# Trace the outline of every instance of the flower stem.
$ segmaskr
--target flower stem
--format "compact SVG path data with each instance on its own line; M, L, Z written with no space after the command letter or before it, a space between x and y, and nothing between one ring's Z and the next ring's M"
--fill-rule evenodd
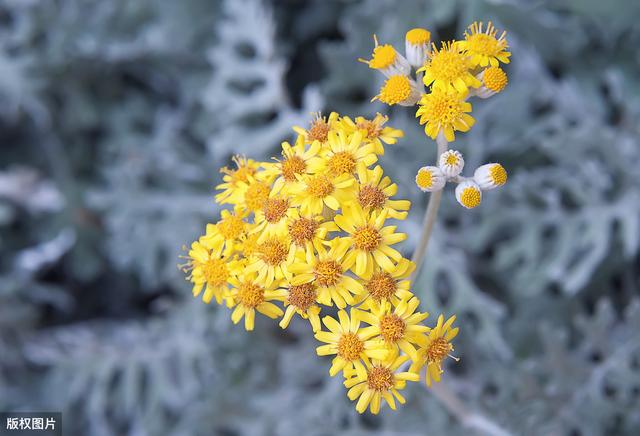
M422 230L420 239L412 257L412 261L415 263L416 267L411 277L413 281L417 276L422 265L424 256L426 252L427 246L437 217L442 195L442 190L432 192L429 200L424 217ZM441 131L436 138L437 148L436 164L441 154L447 150L448 144Z

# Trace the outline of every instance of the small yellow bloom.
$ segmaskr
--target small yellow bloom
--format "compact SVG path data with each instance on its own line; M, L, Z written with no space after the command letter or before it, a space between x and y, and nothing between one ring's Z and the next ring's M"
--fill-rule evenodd
M339 321L329 316L325 316L321 321L329 331L320 331L315 334L316 340L327 343L316 348L318 356L335 355L329 372L331 376L337 375L341 370L348 374L354 370L360 374L366 369L360 360L370 358L381 360L386 359L388 352L384 347L383 343L365 339L360 332L360 321L352 312L350 317L345 310L339 310L338 315Z
M357 193L357 198L358 202L363 209L367 211L380 212L385 211L388 217L401 220L405 219L411 204L409 200L392 200L391 198L397 193L398 187L388 176L383 177L383 171L381 167L377 166L372 169L368 169L360 164L357 171L359 182Z
M387 211L366 213L358 203L343 208L342 215L338 215L333 219L339 227L348 234L343 240L348 241L350 248L346 258L346 263L358 277L368 279L372 276L376 266L380 266L384 271L391 272L395 270L395 265L393 261L397 262L402 258L401 254L390 246L406 239L406 233L395 233L396 226L384 226L387 215Z
M200 239L205 243L214 243L209 241L217 239L222 239L224 246L224 256L228 257L239 250L239 245L241 237L245 234L248 224L244 219L244 214L239 211L230 211L225 209L221 211L221 219L215 224L207 224L206 229L206 234Z
M374 152L378 155L384 155L384 148L383 144L395 144L398 138L404 137L404 133L400 130L384 125L388 120L387 116L377 113L375 117L371 120L361 117L357 117L353 120L347 116L342 117L341 124L343 128L349 132L362 131L364 142L370 142L374 144Z
M393 46L387 44L383 45L379 45L377 38L374 34L374 47L371 60L359 59L359 61L367 64L370 68L378 70L388 77L392 75L408 75L411 71L411 66L407 60L401 54L397 52Z
M246 272L256 272L259 281L270 287L274 281L279 281L284 279L291 280L292 276L289 271L289 267L293 262L294 259L290 247L291 242L288 237L279 235L266 238L263 242L259 242L255 254L249 260L246 267Z
M304 258L297 259L288 269L296 275L292 280L292 284L314 283L317 288L317 301L324 305L331 306L335 303L338 308L343 308L354 303L353 295L359 295L364 293L363 285L347 274L348 266L345 259L346 254L349 249L349 242L341 239L333 239L328 252L323 246L318 246L318 254L314 256L308 252Z
M190 250L188 254L188 260L186 264L181 266L184 272L191 272L187 277L193 284L192 292L195 297L199 296L204 287L203 301L208 304L214 296L217 303L222 304L225 300L228 304L228 285L232 277L235 266L234 262L230 262L223 255L224 241L219 238L215 239L210 239L206 245L199 241L193 242Z
M464 207L468 209L474 208L480 205L482 197L482 192L480 188L477 183L472 180L465 180L458 184L455 190L455 195L458 202Z
M436 327L429 332L426 346L419 350L419 360L411 366L410 371L417 372L426 365L425 381L427 386L431 386L432 381L439 382L443 372L442 365L442 361L447 357L452 357L450 353L454 351L451 341L457 336L459 329L451 327L456 317L452 316L444 323L444 315L439 315Z
M223 190L215 196L215 201L220 204L239 204L243 199L244 190L246 186L255 175L259 167L259 163L251 159L238 155L234 155L232 160L237 169L231 169L225 166L219 171L224 174L223 179L223 183L216 186L216 190Z
M257 311L273 319L277 318L283 315L283 310L271 302L274 301L283 301L286 297L286 291L278 288L277 283L273 283L265 286L263 281L257 278L255 273L245 271L244 274L231 278L232 287L231 294L232 303L230 307L234 307L231 315L232 323L237 324L244 316L245 320L245 328L248 332L254 329L255 313Z
M467 56L461 52L457 45L451 42L443 42L439 50L433 45L427 63L419 71L424 71L423 83L427 86L432 86L432 90L440 90L450 92L466 93L469 87L476 88L481 85L480 81L471 73L471 66Z
M414 361L418 361L418 353L414 345L425 346L426 342L425 332L429 332L429 328L420 323L428 317L428 313L415 312L419 305L419 300L416 296L406 300L397 300L393 306L390 302L374 303L369 304L370 311L360 311L356 312L359 319L370 325L362 330L363 335L368 338L383 340L393 356L399 355L399 349L404 352Z
M391 106L398 104L402 106L410 106L415 105L420 98L420 91L416 83L408 77L403 75L392 75L386 80L379 93L371 101L379 100L382 102Z
M319 113L314 114L308 130L298 126L294 126L293 130L304 138L305 143L310 144L316 141L322 144L326 143L329 131L336 127L340 123L339 115L335 112L331 112L328 117L324 117Z
M420 117L420 123L425 125L425 134L434 139L442 132L447 141L451 142L455 140L454 130L465 132L472 127L475 121L468 113L472 110L471 104L465 101L464 96L454 91L446 91L434 89L431 93L423 95L419 103L419 108L416 113L416 117Z
M326 237L328 232L340 230L333 221L327 221L323 222L323 217L319 215L313 215L303 216L297 209L293 209L288 220L288 234L291 241L291 245L290 250L294 251L294 254L300 251L306 256L313 256L315 250L319 250L323 249L326 243Z
M289 198L276 194L272 191L270 197L265 200L261 209L255 212L254 222L256 224L252 232L261 234L257 242L262 242L266 239L273 236L282 236L287 234L288 222L289 218L293 213L294 209L291 204Z
M430 37L431 35L429 31L422 28L415 28L407 31L405 38L405 53L410 64L415 67L422 67L428 58Z
M468 31L465 31L465 40L457 42L458 47L466 53L469 57L472 66L477 66L484 67L488 65L495 67L499 66L499 62L508 63L511 53L507 51L508 45L506 38L506 32L503 31L499 38L497 35L497 31L490 21L487 26L483 31L483 22L475 22L468 26Z
M358 368L354 374L343 383L348 389L348 398L354 402L357 398L356 409L360 414L370 408L371 413L378 414L383 399L391 409L396 410L396 398L400 404L404 404L406 400L398 391L404 389L407 381L419 381L419 376L413 372L400 372L399 368L408 360L408 356L401 356L390 362L365 359L366 368L362 369Z
M319 141L313 141L310 146L306 148L304 135L298 135L294 147L287 142L281 143L282 151L282 160L278 160L271 171L275 171L275 181L273 187L273 191L285 195L289 194L291 187L298 183L297 176L309 173L309 168L317 164L323 160L318 156L322 147Z
M411 282L407 279L415 269L415 264L411 261L402 257L395 265L393 271L389 272L385 271L380 268L375 268L371 277L363 283L366 293L366 299L361 307L370 307L371 302L378 304L390 301L395 304L400 300L407 299L413 296L410 290Z
M287 295L285 302L286 309L282 319L279 324L283 329L287 328L294 314L298 314L301 318L309 320L314 333L320 331L321 325L319 316L321 309L316 302L317 298L317 289L314 283L305 283L297 285L288 284Z
M310 168L310 172L315 173L328 173L328 175L333 177L346 174L353 175L358 164L361 163L368 167L377 161L374 144L369 143L365 143L361 132L359 130L349 135L345 130L330 131L328 138L328 146L323 160L318 162Z
M306 215L315 215L322 214L325 206L334 211L340 209L341 205L351 201L355 187L355 179L350 175L346 174L336 177L332 177L325 174L316 174L312 175L298 176L300 183L292 193L292 205L300 207L301 212Z

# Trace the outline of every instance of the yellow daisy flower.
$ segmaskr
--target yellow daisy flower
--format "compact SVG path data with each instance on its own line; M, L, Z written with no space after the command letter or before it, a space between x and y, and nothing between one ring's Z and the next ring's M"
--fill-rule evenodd
M394 196L397 192L398 188L397 184L391 182L390 178L386 176L383 178L383 170L379 165L372 169L368 169L362 165L359 165L357 171L359 182L357 193L357 201L363 209L376 212L385 211L388 217L401 220L405 219L411 204L409 200L391 200L390 197Z
M231 169L225 166L219 171L224 174L223 179L223 183L216 186L217 190L223 191L215 195L215 201L220 204L237 204L243 201L243 189L250 180L256 173L259 167L259 163L251 159L236 154L232 159L237 169Z
M206 245L200 241L193 242L187 256L188 262L181 266L182 271L191 273L186 278L193 283L192 293L194 297L198 297L204 288L203 301L208 304L214 296L217 303L222 304L224 300L229 304L228 284L232 278L232 273L235 265L223 256L224 241L219 238L209 240Z
M403 106L414 106L420 98L421 91L416 82L412 79L404 75L391 75L385 82L377 95L373 97L371 101L379 100L384 103L391 106L397 104Z
M263 281L258 278L255 273L245 271L245 273L237 277L232 277L230 281L233 286L231 293L233 311L231 315L232 323L237 324L244 316L245 320L245 330L250 331L254 329L255 313L257 311L273 319L277 318L283 315L283 310L270 301L283 301L286 297L286 291L277 287L277 283L273 283L269 285L265 285Z
M358 311L357 315L360 320L370 325L362 330L363 335L368 338L382 339L391 351L391 355L398 355L400 349L414 361L418 361L418 353L413 344L424 346L426 342L425 332L429 332L429 328L420 323L428 317L428 313L415 312L419 305L419 300L416 296L409 299L397 301L393 306L388 302L376 303L372 302L369 306L371 311Z
M454 130L465 132L469 130L475 122L475 119L468 114L472 109L471 104L464 100L464 96L454 91L447 91L434 89L431 93L423 95L419 103L419 108L416 113L416 117L420 117L420 123L425 125L425 134L434 139L442 132L446 140L450 142L455 140Z
M349 373L355 369L359 374L366 370L360 359L372 358L379 360L385 360L389 352L384 349L384 344L363 338L360 332L360 321L352 312L350 317L345 310L339 310L338 315L339 322L330 316L325 316L322 320L324 325L329 331L320 331L315 334L316 340L327 343L316 348L318 356L335 355L329 372L332 377L342 371Z
M417 372L426 365L425 380L427 386L431 386L432 381L439 382L443 371L441 363L447 357L451 357L458 360L449 354L454 350L451 341L457 336L459 329L451 327L457 316L452 316L444 323L444 316L441 314L438 318L437 325L429 333L427 339L427 343L423 348L419 350L419 359L412 366L410 371Z
M419 376L412 372L402 372L398 369L408 360L408 356L400 356L389 362L374 360L364 359L366 368L358 370L343 383L348 389L348 398L352 401L358 400L356 404L356 409L360 414L370 408L371 413L378 414L383 399L394 411L396 407L396 398L400 404L404 404L406 400L398 391L404 389L407 381L419 381Z
M310 172L317 174L320 173L325 173L332 177L338 176L346 174L351 176L355 173L357 165L361 163L368 167L377 161L377 157L374 151L375 146L370 143L364 143L361 131L357 131L350 135L343 130L329 132L328 139L328 149L322 161L317 162L317 164L310 168Z
M317 140L322 144L326 143L329 131L336 127L339 122L339 114L332 111L328 117L323 117L319 112L314 114L308 130L298 126L294 126L293 130L304 138L305 143L310 144Z
M273 189L270 196L265 200L261 209L255 212L254 218L255 226L252 232L260 233L260 237L257 242L262 242L266 239L273 236L282 236L287 234L288 230L288 222L289 218L295 209L291 205L290 198L276 194L275 195Z
M288 234L291 240L291 245L290 249L296 252L301 251L306 255L313 256L315 250L319 250L325 245L327 233L331 231L338 231L339 229L333 221L329 221L323 222L323 217L319 215L311 216L303 216L297 209L293 209L288 220Z
M483 31L483 22L475 22L468 26L468 31L465 31L465 40L456 43L461 50L469 57L472 66L476 66L485 67L489 65L496 68L501 62L506 64L510 62L509 58L512 54L507 51L508 45L505 31L497 38L498 32L490 21L487 26Z
M369 307L370 303L375 303L380 304L389 301L395 304L400 300L407 299L414 295L410 292L411 282L407 279L415 269L415 264L411 261L402 257L396 264L392 272L385 271L378 267L374 269L372 276L367 280L363 284L366 294L366 298L363 303L363 307Z
M424 71L423 83L427 86L432 86L432 90L452 91L456 91L460 93L465 93L469 87L477 88L481 85L480 81L470 72L472 67L466 54L462 53L456 44L452 42L443 42L439 51L433 43L432 50L429 54L429 58L424 67L421 68L417 71Z
M281 143L283 160L278 160L276 165L272 169L275 173L276 178L273 187L273 191L277 193L281 192L285 195L289 193L291 186L298 183L296 176L306 174L310 165L317 165L323 160L319 155L322 147L320 142L316 140L312 142L307 150L305 146L305 136L299 134L293 147L287 142Z
M384 125L388 120L387 116L377 113L375 117L371 120L365 118L360 116L352 120L347 116L342 117L341 122L342 127L349 132L354 132L358 130L363 131L363 141L374 143L374 152L378 155L384 155L384 149L383 143L388 144L395 144L398 138L405 136L403 131Z
M346 174L336 177L332 177L325 174L316 174L312 175L298 176L300 183L293 192L292 205L300 207L301 212L306 215L315 215L322 214L325 205L332 210L337 210L344 204L351 200L355 186L355 179L350 175Z
M334 222L349 235L342 238L351 248L345 260L354 273L364 279L370 279L377 265L387 272L394 272L395 266L394 261L398 262L402 258L401 254L390 246L406 239L406 233L395 233L396 226L384 226L387 215L386 211L367 213L357 203L343 209L343 214L335 217Z
M285 302L286 309L282 319L279 324L282 329L287 328L294 314L297 314L304 319L308 319L312 327L314 333L320 331L321 327L320 317L319 316L321 309L316 303L317 297L317 289L314 283L303 283L298 285L289 284L287 291L287 296Z
M256 272L258 276L258 280L266 286L270 286L275 281L279 281L283 279L291 280L292 276L289 271L289 267L292 263L294 259L290 247L291 242L288 237L278 236L267 237L263 242L259 242L255 254L249 260L246 267L246 272Z
M314 283L317 287L317 301L323 305L332 306L334 302L339 309L354 303L353 294L358 295L364 292L363 285L347 274L348 266L345 261L346 253L350 249L349 242L341 239L335 239L331 242L329 251L319 245L317 256L313 256L312 253L307 252L305 257L297 259L288 269L296 275L292 280L292 284Z
M221 216L216 224L207 223L206 230L206 234L202 238L203 241L210 241L214 239L222 239L224 244L224 256L228 257L239 249L239 245L240 239L244 234L248 224L244 219L243 214L239 211L230 211L225 209L221 211Z

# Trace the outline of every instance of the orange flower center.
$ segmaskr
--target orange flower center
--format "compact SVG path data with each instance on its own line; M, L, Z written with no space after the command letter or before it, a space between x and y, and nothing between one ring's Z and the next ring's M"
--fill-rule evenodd
M376 391L383 392L390 390L394 385L394 377L392 372L390 369L380 366L376 365L369 369L368 374L367 383L369 388Z
M338 342L338 356L349 362L354 361L359 359L361 354L364 350L364 343L360 340L356 334L352 333L343 333Z
M351 152L344 151L336 153L328 159L328 164L329 170L332 174L337 175L346 174L352 174L355 169L356 165L356 161Z
M266 263L271 266L276 266L282 263L286 259L288 252L288 248L283 242L276 238L268 239L259 246L259 251L261 255L262 260Z
M337 262L333 260L328 260L326 261L320 261L315 265L314 272L315 277L317 285L321 287L328 287L337 284L343 272L342 266Z
M284 216L289 207L289 203L287 199L271 198L265 201L263 209L266 221L273 224L279 222Z
M426 349L426 358L429 363L439 363L453 350L453 346L447 341L441 337L435 339L430 343Z
M256 284L250 283L242 283L238 289L238 299L245 307L254 308L261 304L265 301L264 293L264 289Z
M307 310L315 303L316 299L316 286L312 283L306 283L299 285L294 285L289 288L288 303L293 306L300 310Z
M391 343L395 343L403 337L405 330L405 322L398 315L394 314L388 314L381 317L379 325L381 335L386 342Z
M363 208L369 207L373 209L380 209L386 203L387 197L381 190L376 187L372 185L366 185L361 187L358 196L358 200L360 204Z
M327 140L330 127L326 120L322 117L318 117L312 122L307 134L308 140L313 141L318 140L316 141L324 142Z
M397 284L390 274L381 270L380 272L375 272L369 281L365 285L365 287L374 300L378 301L389 298L394 295L397 289Z
M281 169L282 175L286 181L291 182L296 181L296 174L301 174L305 172L306 168L306 164L303 159L299 157L294 155L282 161L281 165Z
M304 246L307 241L311 241L314 236L319 224L314 220L302 217L292 222L289 226L289 233L293 242L299 246Z
M366 226L358 229L353 233L354 244L357 249L366 251L370 252L376 249L380 244L382 238L378 231L374 228L370 226Z
M318 198L323 198L331 194L334 190L334 185L328 177L324 175L319 175L311 178L307 183L307 192L312 196Z

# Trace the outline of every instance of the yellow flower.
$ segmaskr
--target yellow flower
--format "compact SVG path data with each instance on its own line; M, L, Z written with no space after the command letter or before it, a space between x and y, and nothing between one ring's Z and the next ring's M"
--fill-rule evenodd
M458 335L459 328L451 328L456 317L452 316L445 322L442 313L438 318L437 325L429 332L426 346L419 350L419 360L413 364L410 371L417 372L426 365L425 381L427 386L431 386L433 380L438 383L443 372L441 362L447 357L452 357L450 353L454 350L451 341Z
M336 127L339 122L339 115L335 112L331 112L328 117L323 117L318 111L313 117L308 130L298 126L294 126L293 130L304 138L305 143L309 144L315 141L319 141L322 144L326 143L329 131Z
M402 106L410 106L415 105L420 98L420 90L415 81L404 75L392 75L385 82L379 92L371 101L379 100L384 103L391 106L398 104Z
M231 169L224 167L219 171L224 174L223 179L223 183L216 186L216 189L223 191L215 195L215 201L220 204L239 204L243 199L243 189L250 180L255 175L259 168L259 164L253 160L236 154L232 159L233 163L236 165L236 169Z
M374 34L374 49L372 55L372 59L366 60L359 57L359 61L367 64L370 68L378 70L383 74L388 77L395 74L404 75L410 74L411 70L411 66L406 58L396 51L394 47L387 44L383 45L379 45L377 38Z
M350 373L355 369L359 374L366 369L360 360L370 358L384 360L389 353L384 348L384 344L363 338L360 331L360 321L354 316L353 310L350 317L345 310L339 310L338 315L339 322L330 316L325 316L322 320L324 325L329 331L320 331L315 334L316 340L327 343L316 348L318 356L335 355L329 372L332 377L341 372Z
M419 381L419 376L412 372L403 372L399 371L400 366L408 360L408 356L399 356L395 360L388 362L365 359L366 368L358 370L349 378L343 383L348 389L348 398L353 401L358 400L356 404L356 409L359 413L363 413L369 407L372 414L378 414L383 399L388 403L391 409L396 410L396 405L395 400L397 399L400 404L404 404L406 400L398 391L406 388L406 381Z
M471 73L471 65L466 54L461 52L457 45L451 42L443 42L439 50L432 44L432 50L429 54L429 58L424 67L417 71L424 71L423 83L427 86L432 85L432 90L452 91L456 91L460 93L465 93L469 87L477 88L481 85L480 81Z
M471 180L465 180L458 184L455 190L455 196L457 201L464 207L468 209L474 208L480 205L482 197L482 193L481 189L475 181Z
M289 268L294 259L290 247L291 242L288 237L278 236L267 237L263 242L258 243L255 254L250 258L246 267L246 272L256 272L258 276L258 280L266 286L270 286L275 281L279 281L286 278L288 280L292 278Z
M395 304L400 300L409 298L414 295L410 292L411 282L407 279L415 269L415 264L411 261L402 257L395 266L392 272L385 271L380 268L375 268L371 277L364 282L364 288L367 295L362 307L369 307L371 302L380 304L389 301Z
M348 266L345 260L346 253L349 249L349 242L341 239L333 239L328 250L321 246L317 247L318 251L317 256L307 252L305 258L297 259L288 269L295 275L291 283L296 285L313 282L317 287L317 301L323 305L332 306L334 302L338 308L344 308L347 304L352 305L354 302L352 294L358 295L364 292L363 285L347 274Z
M345 258L346 262L355 274L362 278L368 279L372 276L376 266L380 266L384 270L388 272L394 271L395 267L393 260L397 262L402 258L401 254L390 246L406 239L406 233L395 233L396 226L384 226L387 215L386 211L367 213L357 204L353 204L348 207L343 208L343 214L334 218L335 223L349 235L343 238L352 247Z
M429 44L431 34L427 29L421 28L413 28L406 33L405 38L405 53L410 64L415 67L422 67L428 58Z
M317 297L317 289L314 283L304 283L297 285L288 284L287 296L285 302L286 309L283 317L279 324L282 329L287 328L294 314L297 314L304 319L309 319L313 332L318 332L321 328L320 318L319 316L321 309L316 303Z
M375 147L373 144L363 142L362 132L357 131L349 135L344 130L330 131L328 138L328 149L322 161L318 161L314 166L310 167L310 172L315 173L326 173L330 176L334 177L346 174L353 175L358 164L361 163L368 167L377 161L377 157L374 151Z
M404 133L400 130L384 125L388 120L388 117L381 114L377 113L375 117L371 120L361 117L357 117L353 120L347 116L342 117L341 124L343 128L350 132L358 130L363 132L364 141L373 143L375 147L373 152L379 155L384 155L384 149L383 143L388 144L395 144L398 138L404 137Z
M257 278L255 273L245 271L245 273L237 277L232 277L230 280L233 286L231 291L232 303L231 307L235 306L231 315L232 323L237 324L244 316L245 320L245 329L248 331L254 330L255 310L273 319L277 318L283 315L283 311L270 301L283 301L286 297L286 291L277 288L277 283L273 283L265 286L263 281Z
M324 247L326 240L327 233L331 231L338 231L339 229L333 221L329 221L323 222L323 217L319 215L313 215L305 216L299 213L298 209L293 209L288 220L288 234L291 240L291 245L290 249L296 252L301 251L306 255L313 256L315 250L319 250Z
M293 213L295 209L291 206L289 198L277 195L272 191L270 196L265 200L261 209L255 212L254 220L256 225L252 232L261 233L258 242L262 242L266 239L273 236L286 236L288 227L288 219Z
M381 167L377 166L372 169L367 169L363 165L359 165L357 171L359 182L357 194L357 201L364 210L378 212L385 211L388 217L401 220L405 219L411 204L409 200L391 200L390 197L394 196L397 192L398 188L396 184L391 182L390 178L386 176L383 178L383 171Z
M241 200L235 203L233 203L237 209L243 212L255 212L263 208L264 203L269 197L271 190L270 184L265 181L250 176L248 182L244 183L240 183L240 187L239 191L241 195Z
M468 131L475 122L474 118L467 113L472 111L471 104L465 101L464 96L456 92L438 90L434 89L431 93L423 95L419 103L419 108L416 113L416 117L420 117L420 123L425 125L425 134L435 140L441 131L448 142L455 141L454 130L465 132Z
M428 313L415 312L419 305L419 300L416 296L406 300L397 300L393 307L390 302L374 303L369 304L370 311L358 311L357 315L360 320L370 325L362 330L363 335L368 338L382 339L392 352L390 355L398 355L399 349L406 353L413 361L418 361L418 353L413 344L424 346L426 341L425 333L430 329L420 323L428 317Z
M273 187L273 191L277 193L288 194L292 186L298 183L296 176L300 175L307 174L310 166L316 164L322 160L318 155L322 147L320 141L313 141L307 150L305 147L305 135L298 135L295 145L291 146L288 142L282 142L282 160L278 161L274 167L276 178Z
M298 176L301 183L293 192L292 205L300 207L301 212L306 215L316 215L322 213L325 205L332 210L337 210L344 204L350 201L355 187L355 179L350 175L344 174L337 177L331 177L325 174L317 174L313 175Z
M477 66L484 67L490 65L496 68L500 62L506 63L510 62L509 58L511 53L507 51L508 45L506 38L506 32L503 31L499 38L497 35L497 31L490 21L483 32L483 22L475 22L468 26L468 31L465 31L465 40L457 42L458 47L462 50L469 56L472 66Z
M215 224L207 224L206 229L206 234L201 239L203 242L212 243L211 241L215 239L222 239L224 246L224 256L227 257L239 250L240 239L245 233L248 223L244 221L244 215L239 211L230 211L225 209L221 211L221 219Z
M186 264L181 266L184 272L191 272L187 277L193 284L192 292L194 297L198 297L204 288L203 301L208 304L214 296L217 303L221 304L226 300L229 305L228 284L232 278L232 271L234 270L235 264L223 256L224 241L219 238L215 239L211 239L206 245L199 241L193 242L187 258L188 260Z

